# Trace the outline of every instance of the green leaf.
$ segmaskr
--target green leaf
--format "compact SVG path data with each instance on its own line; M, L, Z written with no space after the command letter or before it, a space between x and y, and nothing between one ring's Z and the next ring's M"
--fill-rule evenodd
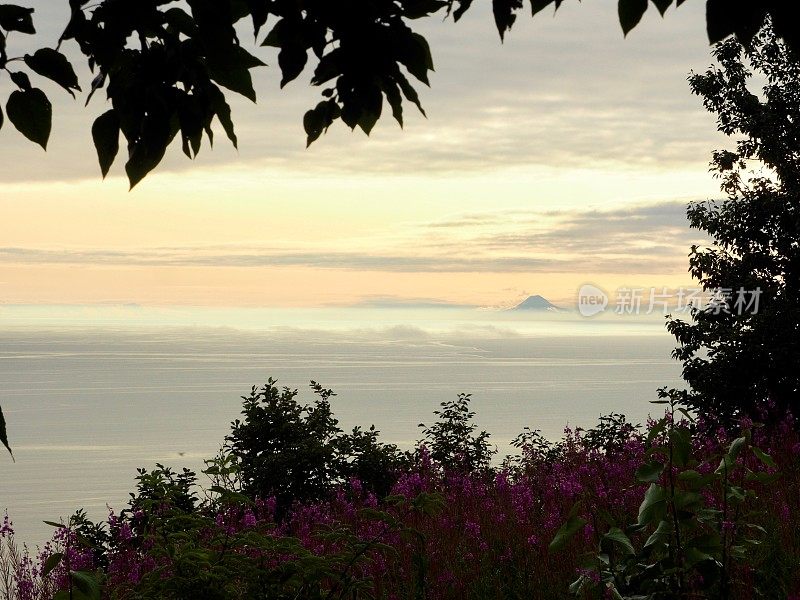
M621 546L627 554L635 554L635 550L628 536L620 529L616 527L612 527L603 537L602 540Z
M62 523L55 522L53 521L48 521L46 520L42 522L50 526L58 528L63 528L66 526Z
M111 109L98 117L94 122L92 128L92 135L98 158L103 178L105 178L117 155L119 147L120 122L115 110Z
M698 493L691 491L676 491L673 498L674 505L677 510L690 510L695 507L698 507L702 501L702 497Z
M9 31L16 31L28 34L35 34L36 32L33 24L32 15L35 9L9 4L0 4L0 28Z
M770 483L774 482L780 478L780 473L775 473L757 472L755 473L751 472L746 474L745 480L749 482Z
M689 431L682 427L675 427L670 431L669 436L673 446L673 460L680 466L684 466L688 463L691 456L691 439Z
M714 557L696 548L688 548L685 553L685 558L687 566L693 566L701 562L706 561L710 561L714 560Z
M672 529L672 523L666 519L662 519L654 532L649 536L644 545L645 550L655 546L663 546L670 540Z
M686 483L691 489L695 490L699 489L709 481L713 477L709 475L703 475L696 470L688 469L677 474L677 480Z
M549 546L549 551L556 551L562 547L579 531L586 525L586 520L575 515L573 515L559 528Z
M6 427L6 423L5 418L2 411L2 407L0 407L0 443L2 443L12 456L12 460L14 459L13 454L8 441ZM0 123L2 120L0 118Z
M645 494L645 497L639 509L638 520L638 525L644 525L658 521L663 517L666 512L666 500L667 496L663 487L652 483Z
M11 94L6 105L6 111L9 119L19 132L30 140L46 149L51 129L52 115L52 106L43 91L37 88L23 91L15 90Z
M741 436L743 437L736 438L731 444L729 448L728 453L732 460L735 460L743 447L744 447L748 440L746 436Z
M73 584L81 593L89 599L94 600L101 600L101 588L96 576L94 573L83 571L72 571L70 574Z
M618 0L618 12L620 24L626 36L640 21L648 6L648 0Z
M48 48L43 48L38 50L32 55L26 53L24 60L27 66L36 73L42 76L50 79L62 87L74 97L74 90L80 91L78 79L71 64L64 55L56 50Z
M41 577L46 577L61 561L63 557L63 553L54 553L47 558L44 565L41 573Z
M659 480L660 476L664 469L664 465L656 461L652 461L641 466L637 469L635 475L638 481L647 483L656 482Z
M662 418L652 427L648 433L646 440L648 447L652 442L652 441L660 435L664 430L666 426L666 419Z
M757 447L753 446L752 450L756 457L765 465L770 468L777 469L777 465L772 458Z

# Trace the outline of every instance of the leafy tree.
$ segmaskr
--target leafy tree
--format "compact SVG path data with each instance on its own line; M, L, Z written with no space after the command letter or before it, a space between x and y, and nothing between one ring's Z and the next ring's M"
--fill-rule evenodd
M252 497L276 497L278 518L285 516L294 502L311 502L327 498L334 487L353 477L358 478L365 489L382 496L390 491L401 463L401 457L396 447L378 442L378 431L373 427L365 431L356 427L350 435L343 432L332 412L329 399L334 393L315 382L310 383L316 397L312 405L297 402L297 390L277 387L275 380L271 379L261 389L253 387L249 396L243 397L243 420L234 421L224 449L235 460L242 491Z
M424 424L419 425L423 430L424 438L423 442L429 451L431 458L445 468L466 473L479 473L489 469L495 451L489 442L490 434L485 431L476 432L477 426L473 421L475 414L469 407L472 395L461 393L456 400L441 402L441 409L433 412L438 418L436 423L429 427Z
M243 421L237 420L232 423L231 432L226 438L226 448L237 460L243 492L253 497L268 497L274 495L278 504L278 513L285 513L294 501L314 501L325 497L338 470L338 458L335 442L341 431L331 411L329 400L331 391L316 387L317 398L312 405L301 405L296 399L297 391L286 387L279 389L271 378L260 390L253 386L250 396L243 398Z
M99 90L104 90L111 107L96 118L91 129L102 173L105 177L118 154L121 134L127 145L126 171L132 187L158 165L172 141L178 137L184 153L191 159L200 151L204 135L213 143L212 122L217 121L234 147L238 141L223 87L256 102L250 70L266 65L240 44L238 22L249 17L257 44L277 48L282 87L298 77L308 67L314 68L310 83L321 88L321 101L304 115L303 123L309 145L336 120L369 133L383 113L384 98L395 120L402 126L404 99L423 111L418 94L408 77L428 85L433 59L426 39L411 29L409 22L441 12L457 21L472 6L472 0L337 0L187 0L181 3L174 0L69 0L70 18L56 46L20 56L9 55L9 33L34 34L33 9L10 4L0 4L0 65L16 88L8 97L5 111L12 124L30 140L46 148L51 129L52 105L44 92L31 81L31 74L52 80L72 95L82 90L73 67L61 50L62 43L75 42L95 76L89 86L87 101ZM791 48L800 48L800 32L790 4L779 0L707 0L707 30L712 43L733 34L747 45L769 14L779 34ZM492 0L493 15L501 38L511 29L524 0ZM639 23L649 4L647 0L618 0L619 23L626 34ZM532 15L552 5L556 10L564 0L530 0ZM662 15L672 5L680 6L684 0L650 0Z
M706 290L722 290L716 303L693 310L691 322L675 319L667 323L680 345L673 353L683 364L683 375L691 387L685 401L702 413L729 419L741 414L756 416L766 402L781 408L796 408L800 390L800 228L800 67L769 25L754 37L749 49L731 39L717 46L714 53L720 65L689 78L692 91L702 97L706 108L717 115L719 131L737 139L735 149L714 152L711 169L721 180L727 200L690 204L688 214L691 226L709 234L714 242L709 248L693 247L690 256L690 271ZM764 82L760 92L750 91L757 82Z

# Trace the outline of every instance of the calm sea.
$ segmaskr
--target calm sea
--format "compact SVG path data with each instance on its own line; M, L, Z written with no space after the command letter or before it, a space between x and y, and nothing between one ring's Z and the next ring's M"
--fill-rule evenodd
M107 506L122 509L133 486L136 467L162 463L199 469L203 459L214 455L240 408L240 396L272 377L312 399L307 383L313 379L338 393L331 402L342 427L376 424L384 439L408 448L420 437L419 422L430 423L436 406L460 392L471 392L479 426L489 431L502 454L508 451L508 442L526 426L541 429L549 438L558 438L565 425L589 427L602 414L620 411L639 423L658 408L648 404L660 386L680 386L680 367L669 356L674 342L663 329L663 320L584 319L571 315L513 315L468 311L371 309L367 310L144 312L134 307L98 311L66 307L59 312L7 307L0 311L0 403L6 416L16 464L0 455L0 510L6 507L22 540L41 544L51 531L41 520L57 520L82 506L93 518L103 518Z

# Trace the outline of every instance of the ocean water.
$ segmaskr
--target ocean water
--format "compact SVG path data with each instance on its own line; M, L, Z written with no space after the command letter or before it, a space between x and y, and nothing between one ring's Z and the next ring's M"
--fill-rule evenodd
M674 342L663 328L663 319L585 319L572 315L512 315L471 311L413 310L232 311L156 312L130 307L100 311L65 307L58 313L6 307L0 314L0 403L5 413L16 462L0 457L0 510L7 509L23 542L42 543L51 531L41 520L56 520L84 507L93 518L104 518L108 507L123 509L139 466L152 467L156 462L198 469L215 453L240 409L240 396L272 377L311 400L308 384L312 379L337 392L331 403L342 428L375 424L384 440L409 448L420 438L419 422L430 423L437 405L461 392L471 392L479 426L489 431L501 455L510 451L509 442L526 426L537 429L556 440L566 425L590 427L602 413L621 412L637 423L660 411L650 403L660 386L680 386L680 366L669 357Z

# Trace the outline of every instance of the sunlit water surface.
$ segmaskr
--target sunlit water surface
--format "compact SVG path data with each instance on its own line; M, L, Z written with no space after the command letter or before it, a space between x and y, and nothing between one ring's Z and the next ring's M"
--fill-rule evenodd
M601 414L620 411L639 423L658 409L649 403L660 386L680 386L680 367L669 357L673 344L660 318L610 316L586 319L573 314L507 313L469 309L402 308L277 310L142 309L137 307L0 307L0 397L17 463L0 457L0 510L7 507L21 540L40 544L50 533L42 519L54 520L83 506L94 519L106 516L106 505L122 509L133 486L136 467L161 463L198 469L218 448L240 408L240 396L272 377L312 399L306 384L313 379L336 391L332 405L342 427L376 424L384 440L409 448L420 437L419 422L430 423L432 410L460 392L471 392L479 426L489 431L501 455L509 452L509 442L526 426L540 429L549 438L558 438L565 425L590 427Z

